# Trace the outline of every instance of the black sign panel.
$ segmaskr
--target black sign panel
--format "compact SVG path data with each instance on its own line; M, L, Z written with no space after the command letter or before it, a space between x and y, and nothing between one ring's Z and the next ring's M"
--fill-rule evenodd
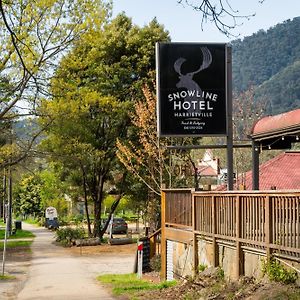
M226 135L227 130L226 121L226 44L171 43L157 43L156 53L157 55L157 85L158 107L158 132L160 136L193 136L216 135Z

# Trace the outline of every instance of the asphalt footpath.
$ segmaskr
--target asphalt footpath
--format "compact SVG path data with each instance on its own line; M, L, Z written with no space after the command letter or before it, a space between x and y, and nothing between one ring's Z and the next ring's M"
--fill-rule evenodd
M96 275L111 273L131 273L134 265L134 255L120 256L115 257L109 255L101 257L80 257L69 254L67 250L54 244L54 233L46 229L23 223L22 225L23 229L32 231L36 236L31 246L32 252L32 259L29 266L23 265L8 266L11 268L19 268L25 279L19 282L7 283L7 289L3 293L3 283L0 287L0 298L4 300L12 300L16 299L21 300L42 300L46 299L65 300L75 300L79 299L92 300L96 299L107 300L115 299L109 293L96 279Z

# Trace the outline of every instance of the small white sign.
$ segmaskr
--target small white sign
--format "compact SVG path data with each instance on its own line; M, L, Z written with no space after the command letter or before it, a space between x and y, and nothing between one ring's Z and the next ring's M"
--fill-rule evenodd
M53 220L55 218L57 218L57 212L56 208L52 207L48 207L47 209L46 207L46 219Z

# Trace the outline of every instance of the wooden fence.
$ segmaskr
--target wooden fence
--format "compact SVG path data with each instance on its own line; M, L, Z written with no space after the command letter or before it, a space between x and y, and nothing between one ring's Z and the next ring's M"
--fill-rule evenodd
M273 253L282 253L293 256L300 257L300 191L287 192L281 191L268 191L259 192L255 191L221 192L196 192L189 190L164 190L162 197L162 242L169 238L176 240L176 235L179 241L184 241L192 238L196 248L196 235L208 238L212 240L214 247L215 265L218 265L217 247L216 240L221 239L235 243L237 256L236 259L238 276L244 272L241 263L242 252L241 247L246 246L263 249L268 257ZM176 229L177 235L171 229Z
M165 194L166 198L165 205L165 218L166 222L170 225L174 225L178 227L192 227L192 195L190 190L175 190L173 191L169 191Z

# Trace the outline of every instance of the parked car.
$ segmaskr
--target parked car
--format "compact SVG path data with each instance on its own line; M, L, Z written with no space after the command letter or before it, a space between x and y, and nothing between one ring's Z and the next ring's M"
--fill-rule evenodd
M115 234L123 234L121 233L127 234L128 229L128 225L124 219L122 218L114 218L112 224L112 233ZM109 228L108 226L107 231L109 234Z

